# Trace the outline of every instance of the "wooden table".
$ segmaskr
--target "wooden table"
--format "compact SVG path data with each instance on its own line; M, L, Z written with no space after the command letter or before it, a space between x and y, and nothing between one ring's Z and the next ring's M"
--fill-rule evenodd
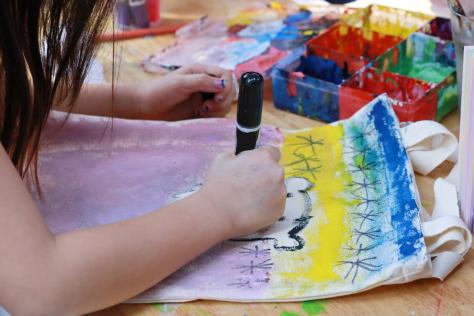
M97 316L116 315L135 315L139 316L166 315L271 315L288 316L305 315L312 316L327 313L333 315L468 315L474 314L474 295L470 292L474 290L474 252L471 251L466 257L464 263L443 283L435 279L423 280L403 285L381 287L364 293L350 296L306 303L268 303L244 304L204 301L182 304L119 305L93 314ZM115 62L119 71L116 80L123 82L135 82L153 79L156 75L146 74L140 67L140 61L146 56L157 51L173 42L173 36L153 37L117 43ZM237 6L244 5L252 1L213 0L207 1L190 0L176 1L163 1L164 16L170 18L191 19L209 12L216 15L226 15ZM273 105L270 90L265 97L263 122L287 129L298 129L322 125L322 123L275 109ZM433 205L433 187L434 179L447 175L452 165L446 162L428 176L416 176L423 204L429 211ZM107 80L111 80L112 58L112 44L103 44L99 53L99 59L104 66ZM459 130L459 115L456 111L444 120L443 124L456 134ZM235 117L235 105L229 116Z

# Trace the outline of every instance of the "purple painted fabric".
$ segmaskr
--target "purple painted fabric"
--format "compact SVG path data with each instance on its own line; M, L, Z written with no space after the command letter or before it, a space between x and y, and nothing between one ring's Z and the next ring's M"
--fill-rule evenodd
M64 115L54 112L49 120L43 137L39 160L39 174L43 199L33 192L44 219L54 233L58 233L115 222L142 215L157 209L175 200L180 194L191 191L201 182L209 165L219 152L235 149L235 121L228 119L207 119L186 121L174 123L109 119L77 115L71 115L64 124ZM136 301L153 301L158 299L166 301L193 299L196 295L194 290L199 283L201 293L223 296L222 286L233 292L232 296L250 299L256 292L245 291L245 287L227 286L239 282L228 270L229 263L238 264L235 260L241 260L243 265L249 260L240 253L244 250L241 243L226 242L216 247L166 280L159 286L139 297ZM261 143L279 145L282 141L282 134L275 128L263 127L260 138ZM264 286L268 280L263 269L255 274L254 284ZM259 260L271 255L266 250L257 254ZM252 250L256 247L250 243L245 246Z

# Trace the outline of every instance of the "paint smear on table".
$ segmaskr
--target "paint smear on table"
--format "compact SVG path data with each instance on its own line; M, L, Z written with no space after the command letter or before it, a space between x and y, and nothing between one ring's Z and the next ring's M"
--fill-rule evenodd
M325 312L326 311L325 304L326 302L323 300L318 300L316 301L309 301L305 302L302 304L302 308L306 313L309 316L315 316Z

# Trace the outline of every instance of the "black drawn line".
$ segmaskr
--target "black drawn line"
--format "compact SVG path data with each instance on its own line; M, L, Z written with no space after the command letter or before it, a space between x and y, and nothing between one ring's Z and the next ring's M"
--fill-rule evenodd
M358 229L354 229L353 234L353 235L357 237L356 242L357 243L359 243L360 239L364 237L368 238L370 240L375 240L380 237L381 237L381 230L377 228L373 227L372 227L367 230L368 231L363 231Z
M363 162L352 164L354 163L349 164L350 169L347 171L353 174L361 173L364 177L365 177L369 176L365 173L367 172L374 171L378 169L377 163L375 162L365 162L365 160L361 161Z
M303 176L309 174L316 180L316 175L322 167L321 165L314 165L314 163L318 163L320 161L317 157L313 156L307 156L301 153L292 153L299 160L294 161L291 163L286 165L286 167L293 167L293 171L288 173L289 176Z
M238 266L234 268L240 270L240 273L243 274L247 273L252 274L257 270L270 270L274 264L271 260L272 259L267 259L259 263L255 263L255 261L251 260L249 264Z
M322 139L318 139L318 140L313 139L312 135L306 136L299 136L299 135L295 137L298 138L302 140L302 142L289 145L290 146L297 146L299 147L295 148L295 152L299 151L301 149L307 148L311 148L313 154L316 154L316 146L322 146L324 145L324 141Z
M312 218L311 213L313 207L311 198L308 192L314 186L311 182L305 178L301 178L301 180L305 180L305 186L300 188L297 192L302 196L304 202L300 217L293 219L291 228L287 233L288 239L294 241L290 244L285 243L285 239L281 240L276 238L263 235L261 236L252 236L234 239L230 241L239 242L272 241L274 250L289 251L297 251L302 249L305 245L305 240L298 234L306 228ZM293 192L289 192L287 195L287 199L295 198L299 197ZM284 215L280 220L289 220Z
M371 126L367 123L363 128L359 130L355 133L356 135L350 137L349 139L354 143L358 142L356 141L361 141L368 136L372 134L375 130L376 129L375 126Z
M375 191L377 186L381 183L377 180L370 182L365 178L364 179L363 177L362 182L354 181L350 184L349 183L349 187L353 187L354 189L350 192L354 194L359 193L363 190L366 196L370 195L369 194L369 190L371 190Z
M376 248L376 247L380 245L377 243L371 245L363 246L362 242L357 248L351 246L343 248L348 251L356 253L355 254L355 256L359 256L361 254L365 252L370 251Z
M305 164L308 168L311 164L311 162L320 162L320 160L315 156L308 156L302 153L296 153L296 152L292 154L297 158L299 158L300 159L286 165L288 167L301 164Z
M270 248L260 249L258 245L254 245L256 246L254 248L240 247L240 249L239 253L243 254L247 256L253 256L257 259L260 256L270 255Z
M263 279L256 279L256 283L269 283L270 279L268 276L267 278Z
M341 261L336 265L349 265L350 267L344 277L344 279L347 279L351 274L352 272L353 276L351 282L353 284L355 280L359 273L359 269L363 269L371 272L378 271L380 270L382 266L381 265L377 265L370 263L372 261L378 259L375 257L371 257L362 259L361 260L359 256L354 260L349 260Z
M227 286L234 286L238 288L247 288L251 289L252 287L249 279L245 279L239 278L237 282L233 283L227 284Z
M367 213L363 212L357 212L351 213L361 220L361 222L359 226L359 228L362 228L366 222L373 222L383 213L375 209L374 209Z

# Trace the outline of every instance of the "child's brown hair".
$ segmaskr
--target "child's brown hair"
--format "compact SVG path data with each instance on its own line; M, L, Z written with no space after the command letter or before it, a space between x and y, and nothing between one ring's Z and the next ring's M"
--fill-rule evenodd
M41 132L54 102L60 102L71 105L79 93L83 83L93 55L97 35L105 28L115 1L105 0L1 0L0 5L0 141L23 178L31 168L37 180L36 171L38 149Z

